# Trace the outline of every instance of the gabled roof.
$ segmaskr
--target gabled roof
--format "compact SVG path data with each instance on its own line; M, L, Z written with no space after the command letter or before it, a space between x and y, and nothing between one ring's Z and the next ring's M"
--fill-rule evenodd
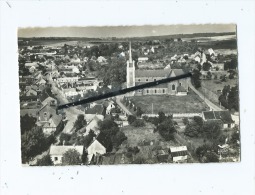
M178 147L170 147L170 150L172 157L183 156L184 156L188 155L187 148L186 146L180 146Z
M171 69L171 74L170 75L174 74L172 75L176 76L179 76L184 74L184 71L181 69Z
M204 115L205 120L220 120L224 123L226 124L227 123L233 123L234 121L232 119L231 115L229 111L205 111L201 113Z
M83 154L83 148L82 144L81 146L56 146L52 145L50 148L50 150L49 154L52 155L62 155L70 149L74 149L78 151L77 152L81 155Z

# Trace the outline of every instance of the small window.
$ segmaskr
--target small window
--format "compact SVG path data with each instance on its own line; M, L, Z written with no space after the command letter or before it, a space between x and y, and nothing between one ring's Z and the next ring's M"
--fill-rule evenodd
M172 90L175 90L175 85L172 85Z
M148 79L145 80L148 81Z
M180 81L179 86L182 86L182 83Z
M47 112L44 112L44 117L47 117Z
M228 128L231 128L231 124L228 124Z
M155 95L157 92L157 90L155 90Z
M147 95L149 92L149 90L147 90Z
M153 80L156 81L156 79Z
M140 82L140 79L138 79L138 82Z
M58 159L58 157L54 157L54 160L57 161Z
M165 89L163 89L163 93L165 93Z

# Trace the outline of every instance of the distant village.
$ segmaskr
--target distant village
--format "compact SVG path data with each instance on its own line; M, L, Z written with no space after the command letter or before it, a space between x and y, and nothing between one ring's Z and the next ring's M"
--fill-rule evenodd
M128 164L183 163L235 162L240 161L239 99L237 53L236 49L226 44L221 47L222 40L203 42L199 42L200 39L174 39L131 41L119 41L114 38L98 41L57 41L50 43L42 41L33 43L33 39L19 38L19 85L22 164L33 166L68 165L95 165ZM191 71L192 77L175 81L136 91L92 103L59 110L57 106L113 91L184 74Z

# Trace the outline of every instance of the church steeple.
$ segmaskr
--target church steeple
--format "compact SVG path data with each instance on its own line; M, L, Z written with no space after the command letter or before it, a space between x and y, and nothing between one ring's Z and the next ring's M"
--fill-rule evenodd
M129 43L129 60L127 62L127 70L126 74L127 72L126 76L127 74L126 80L127 84L127 88L135 86L135 67L133 59L132 61L132 56L131 41Z
M129 63L132 63L132 53L131 44L131 40L129 43Z

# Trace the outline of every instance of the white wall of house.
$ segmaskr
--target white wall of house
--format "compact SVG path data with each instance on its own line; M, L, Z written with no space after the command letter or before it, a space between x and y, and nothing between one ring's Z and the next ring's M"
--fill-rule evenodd
M63 155L51 155L51 159L54 165L58 165L63 163L62 162Z
M179 156L173 157L173 162L177 162L187 160L187 155L183 156Z
M87 159L88 157L88 162L90 162L93 156L93 155L100 154L101 154L101 155L106 153L106 149L99 141L95 140L93 142L87 149L88 154Z

